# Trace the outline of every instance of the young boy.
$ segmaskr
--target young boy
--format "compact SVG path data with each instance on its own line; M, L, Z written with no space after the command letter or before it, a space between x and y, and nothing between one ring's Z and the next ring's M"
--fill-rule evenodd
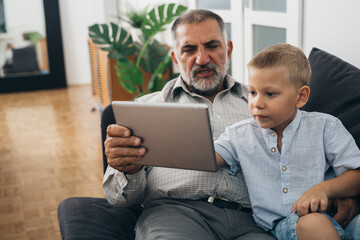
M328 199L356 196L360 194L360 151L356 145L354 139L337 118L326 114L314 112L310 113L298 110L307 103L310 92L309 86L311 71L308 60L301 50L288 44L278 44L270 47L257 54L248 64L249 78L249 100L248 105L253 118L239 122L227 128L215 143L215 147L218 164L234 174L242 167L251 200L254 218L258 225L267 230L271 231L272 235L278 239L336 239L343 238L345 233L349 239L360 239L360 215L354 218L345 231L329 216L322 212L327 209ZM329 168L333 168L336 178L325 181L325 173Z

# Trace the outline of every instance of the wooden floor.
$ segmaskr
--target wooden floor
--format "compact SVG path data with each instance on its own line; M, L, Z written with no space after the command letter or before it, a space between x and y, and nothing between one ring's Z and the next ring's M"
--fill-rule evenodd
M15 239L61 239L57 217L57 207L61 200L74 196L80 196L103 197L101 186L102 178L102 168L100 130L100 113L91 95L91 87L87 85L57 90L39 91L26 93L0 94L0 240ZM95 107L96 111L91 110Z

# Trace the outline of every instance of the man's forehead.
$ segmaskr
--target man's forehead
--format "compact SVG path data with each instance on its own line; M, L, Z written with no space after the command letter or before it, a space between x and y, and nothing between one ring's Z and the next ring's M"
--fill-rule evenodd
M193 46L199 45L203 45L214 42L222 43L223 42L221 37L215 37L217 38L212 38L194 39L186 39L179 41L178 45L180 46L189 45L195 45Z
M216 41L223 42L223 36L217 23L216 20L208 20L201 23L187 24L182 24L178 26L177 33L177 39L178 45L182 46L183 45L193 45L204 44L211 41Z

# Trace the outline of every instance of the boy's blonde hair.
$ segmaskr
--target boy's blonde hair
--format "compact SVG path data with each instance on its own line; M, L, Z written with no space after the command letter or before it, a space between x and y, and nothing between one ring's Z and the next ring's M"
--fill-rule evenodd
M281 43L273 45L265 49L254 56L252 60L248 64L248 69L252 68L257 70L268 69L273 69L277 71L284 71L288 73L288 78L295 87L299 87L310 84L311 73L311 69L310 64L307 58L304 54L302 50L298 48L288 44Z

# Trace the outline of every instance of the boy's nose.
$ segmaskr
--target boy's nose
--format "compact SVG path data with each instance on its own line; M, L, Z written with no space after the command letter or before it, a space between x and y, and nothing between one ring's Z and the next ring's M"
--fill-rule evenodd
M257 108L264 108L264 104L263 100L261 96L257 96L255 100L254 98L254 107Z

